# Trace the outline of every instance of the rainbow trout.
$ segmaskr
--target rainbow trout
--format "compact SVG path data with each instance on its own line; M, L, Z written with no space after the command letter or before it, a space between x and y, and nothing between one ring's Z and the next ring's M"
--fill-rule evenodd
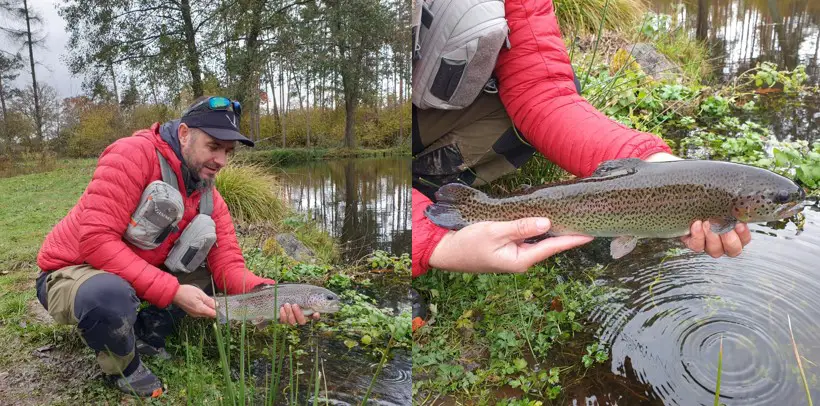
M305 316L310 316L314 313L334 313L340 309L340 303L338 295L328 289L308 284L275 284L257 291L245 294L213 297L217 304L217 318L220 323L225 323L229 320L249 321L258 327L264 327L269 320L279 320L279 308L286 303L299 305Z
M640 238L669 238L687 235L693 220L709 220L713 232L722 234L732 230L737 222L766 222L790 217L802 210L806 192L791 180L767 170L746 165L719 161L687 160L651 163L635 158L604 161L589 178L531 188L522 194L504 198L492 198L477 190L455 183L442 186L436 193L437 202L427 208L425 214L434 223L444 228L457 230L474 223L485 221L510 221L527 217L548 217L551 221L550 236L580 234L598 237L615 237L610 246L612 258L620 258L632 251Z

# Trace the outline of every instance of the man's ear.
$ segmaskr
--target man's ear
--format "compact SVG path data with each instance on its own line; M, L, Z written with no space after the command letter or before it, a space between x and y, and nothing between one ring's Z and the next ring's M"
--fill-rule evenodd
M178 129L178 135L180 143L183 146L187 146L187 144L190 138L190 134L189 127L184 123L180 123Z

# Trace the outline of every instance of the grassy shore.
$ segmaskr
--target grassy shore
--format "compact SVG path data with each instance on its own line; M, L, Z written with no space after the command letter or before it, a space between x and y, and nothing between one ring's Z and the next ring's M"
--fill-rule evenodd
M275 149L252 151L246 151L236 155L236 160L269 166L288 166L321 160L327 160L351 158L368 158L402 156L410 156L410 148L403 148L375 149L319 148L297 148Z

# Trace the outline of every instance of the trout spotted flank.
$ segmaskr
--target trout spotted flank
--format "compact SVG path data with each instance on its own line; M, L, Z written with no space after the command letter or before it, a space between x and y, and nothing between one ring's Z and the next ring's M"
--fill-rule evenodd
M334 313L340 309L340 303L338 295L327 289L309 284L276 284L258 291L245 294L213 297L217 304L217 318L220 323L225 323L229 320L246 320L263 327L269 320L279 320L279 308L286 303L299 305L303 313L306 317L316 313Z
M434 223L442 227L456 230L471 224L484 221L510 221L528 217L545 217L551 220L549 235L583 234L598 237L616 237L611 244L612 258L620 258L633 250L639 238L669 238L687 235L693 220L708 220L714 232L722 234L732 230L737 222L766 222L790 217L802 210L805 191L789 179L764 169L722 161L688 160L650 163L634 158L603 162L589 178L530 189L524 194L503 198L491 198L481 192L461 184L446 184L436 192L436 203L428 207L425 214Z

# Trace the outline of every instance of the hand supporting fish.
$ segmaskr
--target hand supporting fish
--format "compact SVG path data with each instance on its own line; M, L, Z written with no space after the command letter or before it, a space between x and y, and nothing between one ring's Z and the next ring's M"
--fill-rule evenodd
M276 285L267 285L262 288L246 294L213 297L217 304L216 309L217 318L220 323L226 323L230 320L248 321L260 328L265 327L269 321L279 319L287 319L291 324L295 324L295 320L285 316L284 305L298 305L304 316L313 316L317 318L319 314L336 313L340 308L340 301L338 295L327 289L309 284L278 284Z
M712 231L720 235L734 230L737 223L770 221L790 217L802 208L805 192L791 180L764 169L726 162L686 160L653 163L631 158L604 162L590 178L533 188L525 194L499 199L490 198L483 193L460 184L444 185L437 193L437 203L428 207L425 214L434 224L457 231L468 225L484 222L509 222L524 218L545 217L551 220L550 236L585 235L597 237L616 237L610 246L613 258L620 258L633 250L639 238L671 238L692 234L691 228L697 220L708 221Z

